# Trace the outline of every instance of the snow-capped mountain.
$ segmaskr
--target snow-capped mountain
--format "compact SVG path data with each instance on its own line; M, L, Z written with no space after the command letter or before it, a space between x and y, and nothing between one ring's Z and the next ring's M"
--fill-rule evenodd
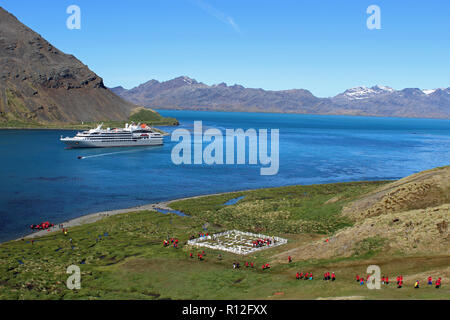
M408 88L401 90L395 90L389 86L358 87L350 89L334 97L328 98L317 98L308 90L298 89L276 91L248 88L238 85L229 86L224 83L213 85L208 85L185 76L162 82L151 80L137 87L124 91L121 87L112 89L126 100L149 107L158 109L204 110L294 113L325 114L380 116L434 118L450 118L450 88L429 90L428 89Z
M437 89L423 89L422 92L427 95L434 93Z
M442 93L450 95L450 88L439 88L437 89L428 89L422 90L424 94L429 95L435 94Z
M385 86L379 86L377 85L370 88L366 87L357 87L346 90L345 92L337 96L336 98L340 97L344 97L350 100L358 100L371 98L377 96L388 94L389 94L396 91L393 88Z

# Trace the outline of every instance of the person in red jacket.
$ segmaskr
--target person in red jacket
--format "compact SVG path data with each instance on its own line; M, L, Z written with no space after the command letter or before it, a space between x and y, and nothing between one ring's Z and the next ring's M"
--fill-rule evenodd
M439 289L441 286L441 277L440 277L436 280L435 284L437 289Z
M290 255L288 258L288 262L291 263L292 262L292 258Z
M309 275L308 271L306 274L305 272L305 276L304 280L308 280L309 276Z
M433 284L432 279L432 278L430 275L428 278L428 285L432 285Z
M356 282L360 283L358 282L360 282L360 278L359 275L356 275Z
M296 279L299 280L300 279L300 275L298 271L296 274Z
M389 285L389 278L390 277L386 276L385 281L386 285Z
M334 281L336 280L336 276L334 272L333 272L331 276L331 280Z
M397 286L399 284L400 280L400 276L397 276L396 281L397 279Z
M190 256L190 258L193 258L193 255L191 251Z

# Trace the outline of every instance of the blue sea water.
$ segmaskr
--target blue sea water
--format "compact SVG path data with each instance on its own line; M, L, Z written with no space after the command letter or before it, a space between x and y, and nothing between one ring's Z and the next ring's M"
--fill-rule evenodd
M185 217L189 217L189 216L180 211L176 210L170 210L158 208L155 208L155 210L161 213L166 214L172 213L177 215L180 216Z
M231 199L224 203L225 206L229 206L237 204L239 201L245 198L245 196L241 196L236 198Z
M170 142L170 136L165 138L165 145L160 147L97 149L67 149L59 140L60 135L73 136L76 131L44 130L0 130L0 241L10 240L29 233L29 225L47 221L58 223L90 213L203 194L288 185L324 183L346 181L396 179L427 169L450 164L450 120L382 118L277 114L171 111L160 110L163 115L176 117L181 123L180 128L193 130L193 120L202 120L204 128L214 127L223 130L229 128L280 129L280 169L276 176L260 176L260 165L174 165L171 160L171 151L176 142ZM163 127L168 133L177 128ZM78 161L78 156L88 157Z

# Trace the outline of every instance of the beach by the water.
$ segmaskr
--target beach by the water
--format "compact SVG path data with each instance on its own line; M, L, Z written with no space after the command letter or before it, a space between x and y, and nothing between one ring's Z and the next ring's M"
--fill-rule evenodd
M74 227L97 222L98 221L108 217L120 214L143 211L147 211L151 210L156 211L169 211L170 214L174 210L170 207L170 203L177 201L192 199L203 197L233 193L234 192L228 192L226 193L220 193L205 195L176 199L159 203L155 203L134 207L123 209L105 211L94 213L89 214L63 222L48 229L35 232L29 234L23 237L18 238L14 241L20 241L23 239L32 239L41 237L57 231L62 231L62 229L68 229ZM253 191L251 190L244 190L247 191Z
M273 187L357 181L393 180L421 171L448 164L450 160L450 124L449 120L321 116L290 114L234 113L218 112L169 111L161 111L162 115L179 119L180 127L162 127L163 131L171 132L179 128L192 132L194 121L201 120L204 130L216 128L222 131L226 129L279 129L279 173L272 176L260 176L261 165L174 165L170 155L177 141L172 141L170 136L164 138L165 146L157 147L65 150L65 145L59 141L60 135L69 136L77 132L57 130L0 130L0 242L16 239L27 235L30 231L30 225L48 221L56 225L91 214L136 207L182 198L218 193Z

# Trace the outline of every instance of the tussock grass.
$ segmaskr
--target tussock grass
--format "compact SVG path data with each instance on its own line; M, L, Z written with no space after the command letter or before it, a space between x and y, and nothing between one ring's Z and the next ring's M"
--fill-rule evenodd
M380 183L357 183L317 186L303 186L241 192L218 196L213 196L177 202L173 207L191 215L187 217L148 211L111 216L91 224L71 228L67 237L59 232L37 239L33 245L28 241L14 241L0 245L0 299L308 299L329 298L338 299L352 297L363 299L441 299L450 297L450 290L447 284L450 273L448 267L450 260L449 256L386 256L378 252L382 239L366 237L360 244L362 254L345 257L297 259L292 263L287 263L288 252L321 236L316 234L304 234L300 229L292 233L283 232L292 230L289 220L316 223L322 219L339 219L339 210L342 205L376 186ZM201 231L207 221L209 233L221 232L235 225L240 229L252 229L259 218L264 220L259 226L270 233L289 238L288 244L244 257L208 249L204 261L189 258L189 252L196 253L203 249L188 248L185 244L190 235ZM395 289L392 285L381 290L370 290L355 283L354 276L364 274L369 264L379 264L383 274L389 274L392 280L400 272L407 280L428 274L444 276L444 287L440 290L429 287L414 291L412 282L405 282L405 288L401 290ZM65 283L68 277L65 270L72 264L78 265L82 271L81 290L67 290ZM316 281L296 281L295 276L296 271L314 272ZM180 238L180 248L163 247L162 241L168 237ZM325 271L336 272L338 280L334 283L319 280ZM224 209L223 202L242 195L247 196L235 205ZM241 223L233 221L241 209L245 213L241 218ZM244 267L245 260L256 263L254 269ZM330 231L338 227L335 221L325 225ZM264 271L260 268L262 264L271 262L271 269ZM236 260L243 266L238 270L233 270L232 265ZM274 223L271 219L279 219L282 223ZM254 215L249 213L250 208L256 210ZM281 219L284 214L288 215L288 219ZM232 219L224 214L232 214ZM222 259L217 258L220 252Z
M294 234L305 233L314 233L327 234L348 226L352 225L352 221L340 214L343 206L360 195L368 192L386 182L360 182L358 183L349 183L303 186L293 186L258 190L184 200L171 203L171 207L178 210L182 210L190 215L202 218L213 224L220 225L230 229L238 229L243 231L267 233L290 233ZM246 196L236 204L231 206L223 206L226 201L241 196Z

